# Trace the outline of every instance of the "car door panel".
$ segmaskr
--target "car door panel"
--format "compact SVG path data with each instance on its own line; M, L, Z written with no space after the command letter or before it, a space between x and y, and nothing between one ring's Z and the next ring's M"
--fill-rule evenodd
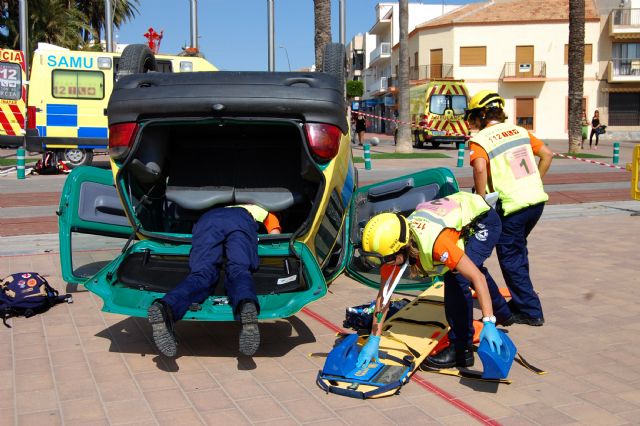
M352 205L349 213L351 224L348 252L349 259L346 270L347 275L359 282L371 287L378 288L380 284L380 269L363 261L356 248L360 247L362 232L369 219L375 215L384 212L400 213L406 216L413 212L415 208L419 203L443 197L459 191L459 187L451 170L444 168L434 168L359 188L355 193ZM419 277L411 278L407 268L396 290L421 290L426 288L439 278Z

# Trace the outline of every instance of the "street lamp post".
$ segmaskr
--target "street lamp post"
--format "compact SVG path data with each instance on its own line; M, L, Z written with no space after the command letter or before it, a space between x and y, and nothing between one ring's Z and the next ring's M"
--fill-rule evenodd
M289 57L288 52L286 47L282 45L278 46L283 49L284 49L287 60L289 71L291 71L291 67Z

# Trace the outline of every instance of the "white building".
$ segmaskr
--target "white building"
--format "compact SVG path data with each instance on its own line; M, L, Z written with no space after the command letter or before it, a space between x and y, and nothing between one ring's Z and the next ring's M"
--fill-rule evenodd
M365 92L363 98L371 113L382 116L390 116L395 107L394 86L394 80L397 74L396 69L391 66L392 49L399 43L399 8L398 3L378 3L376 7L376 21L367 34L372 37L367 36L364 41L364 49L367 55L368 63L364 72L364 82ZM459 7L459 5L429 4L409 3L408 8L408 27L410 31L419 24L442 15ZM391 131L383 120L372 120L372 130L387 133ZM376 45L370 46L371 41Z

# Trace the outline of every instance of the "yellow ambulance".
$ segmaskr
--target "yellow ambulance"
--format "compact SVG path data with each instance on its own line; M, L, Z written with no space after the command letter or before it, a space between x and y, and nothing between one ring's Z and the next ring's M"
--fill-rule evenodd
M443 144L449 144L464 145L469 138L469 124L463 119L469 96L463 80L434 80L427 83L415 86L410 89L410 112L412 125L413 146L420 149L424 144L429 143L435 148Z
M28 100L28 107L35 120L28 120L28 126L37 134L27 137L27 150L38 152L52 151L56 153L57 159L65 161L70 167L91 164L94 151L107 152L108 130L106 108L117 76L125 74L150 71L167 72L217 71L217 68L201 57L169 55L153 55L145 45L131 45L126 47L122 53L74 51L51 45L40 44L33 57ZM142 55L137 51L144 48L148 50L148 55Z
M25 78L25 61L23 53L18 50L4 49L0 48L0 147L17 148L23 145L25 130L26 80Z

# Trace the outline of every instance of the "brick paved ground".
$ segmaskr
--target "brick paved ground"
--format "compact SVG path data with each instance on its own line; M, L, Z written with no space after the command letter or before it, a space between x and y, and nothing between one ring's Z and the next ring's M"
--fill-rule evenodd
M44 274L57 289L73 292L75 304L57 306L42 316L10 319L11 328L0 332L0 424L279 424L466 424L483 423L551 425L556 424L637 424L640 417L640 305L640 276L637 265L638 238L640 202L550 205L530 238L533 280L544 304L547 323L541 329L519 325L508 328L521 353L532 363L549 372L539 377L514 364L510 377L514 384L495 386L419 372L398 396L372 401L361 401L323 393L315 384L315 375L323 360L306 356L310 352L328 352L334 340L334 330L315 318L340 326L345 307L370 301L376 293L343 276L333 284L327 296L291 318L261 323L263 343L255 358L237 357L237 324L181 322L177 327L180 343L179 358L170 361L155 354L147 321L100 312L101 300L81 287L68 286L61 280L56 235L3 236L0 248L0 273L34 270ZM50 215L36 216L36 222L52 219L63 177L38 177L17 191L0 179L0 220L15 220L2 215L20 200L26 212L37 214L42 204L33 204L24 192L51 193L37 197L51 207ZM580 173L584 178L582 192L593 193L593 188L607 181L613 193L623 181L598 169L565 163L552 174L566 173L568 188L580 181ZM376 163L377 176L361 170L361 175L379 177L415 166ZM487 264L498 282L502 282L494 257ZM456 171L462 187L471 175ZM558 180L548 186L562 185Z

